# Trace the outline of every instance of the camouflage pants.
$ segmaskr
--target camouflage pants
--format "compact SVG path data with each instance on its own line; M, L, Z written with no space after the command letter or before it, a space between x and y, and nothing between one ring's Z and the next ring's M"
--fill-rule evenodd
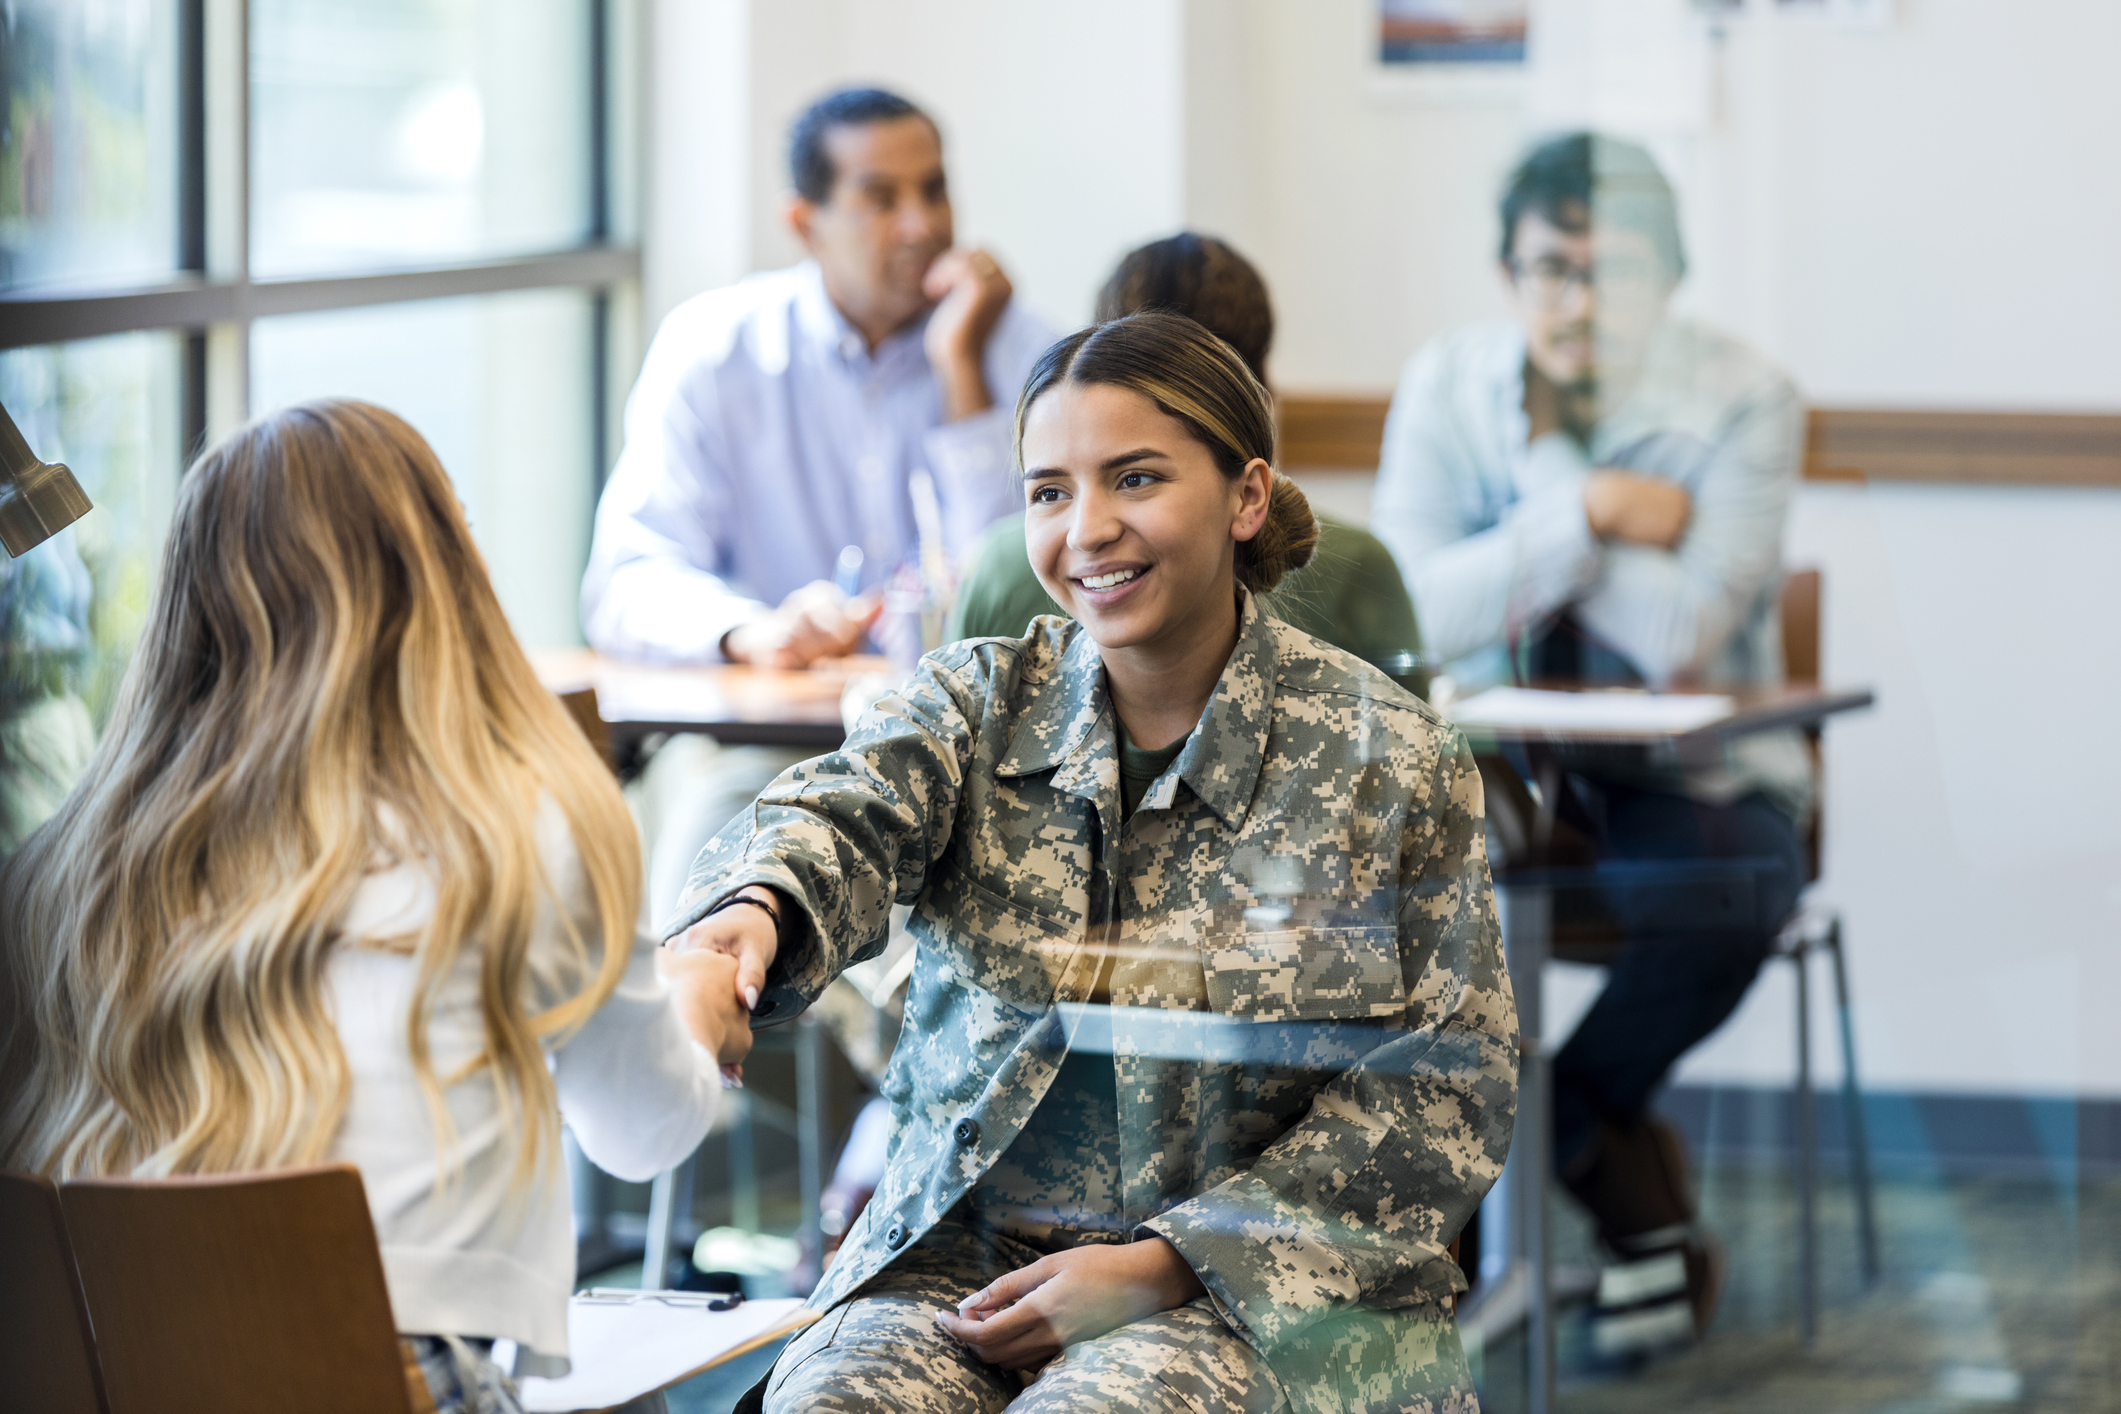
M902 1411L911 1414L1052 1414L1062 1411L1143 1411L1147 1414L1266 1414L1287 1408L1278 1382L1263 1360L1221 1321L1205 1297L1069 1347L1026 1387L1021 1376L980 1361L938 1328L934 1316L1002 1273L1027 1265L1043 1254L1009 1237L977 1231L953 1217L944 1219L914 1249L788 1344L769 1379L763 1405L768 1414L816 1410Z

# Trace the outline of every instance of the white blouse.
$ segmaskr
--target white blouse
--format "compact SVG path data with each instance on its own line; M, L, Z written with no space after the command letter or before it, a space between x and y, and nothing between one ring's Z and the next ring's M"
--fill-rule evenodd
M366 877L350 909L329 969L329 1000L351 1074L351 1097L330 1157L362 1170L399 1331L511 1340L519 1345L518 1374L566 1372L567 1306L576 1273L569 1182L555 1137L528 1187L510 1192L523 1134L504 1122L490 1071L482 1069L444 1090L455 1139L444 1155L405 1040L417 968L414 957L373 945L415 936L434 908L433 878L417 864L396 864ZM655 966L656 940L638 933L629 965L613 996L563 1047L547 1052L562 1117L592 1162L624 1180L644 1181L688 1156L708 1131L721 1088L715 1058L691 1039ZM483 1049L479 1002L480 951L469 947L437 994L427 1023L432 1069L445 1082ZM546 798L535 822L540 853L555 894L594 953L598 924L570 830L556 803ZM533 1011L578 992L586 979L570 960L558 913L547 898L534 919L529 968Z

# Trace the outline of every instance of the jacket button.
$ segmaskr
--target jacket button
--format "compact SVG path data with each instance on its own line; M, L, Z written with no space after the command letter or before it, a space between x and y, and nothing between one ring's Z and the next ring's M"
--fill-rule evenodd
M970 1148L977 1144L980 1136L980 1127L974 1119L962 1118L955 1124L953 1132L956 1141L961 1147Z
M902 1247L906 1241L908 1235L906 1227L900 1223L895 1223L886 1231L885 1240L888 1249L896 1250Z

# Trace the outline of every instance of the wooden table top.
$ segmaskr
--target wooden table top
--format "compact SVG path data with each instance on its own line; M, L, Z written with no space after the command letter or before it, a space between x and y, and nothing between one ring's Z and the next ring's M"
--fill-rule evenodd
M739 665L681 666L637 663L602 657L587 649L537 650L529 654L542 683L551 691L562 695L594 687L599 715L615 735L636 737L653 733L702 733L728 744L780 745L830 750L845 739L839 702L848 683L860 674L893 672L889 660L876 655L827 660L805 670L772 670Z
M831 750L845 738L839 703L847 684L858 675L893 672L889 660L875 655L828 660L804 670L772 670L739 665L681 666L636 663L602 657L587 649L535 650L530 656L542 682L558 695L595 688L599 715L615 735L637 737L652 733L702 732L728 744L786 745ZM1684 758L1713 755L1736 738L1768 730L1816 725L1831 716L1872 705L1870 690L1791 682L1771 688L1712 690L1707 695L1731 698L1730 712L1687 730L1595 727L1559 715L1555 721L1520 721L1505 725L1468 721L1458 723L1479 748L1492 744L1578 745L1672 750ZM1564 684L1538 684L1546 689L1574 691Z

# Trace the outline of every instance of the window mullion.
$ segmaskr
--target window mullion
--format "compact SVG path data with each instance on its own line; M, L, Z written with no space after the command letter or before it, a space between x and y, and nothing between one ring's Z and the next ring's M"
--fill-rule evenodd
M206 430L210 441L240 425L249 415L250 261L249 240L250 96L248 0L197 0L203 5L204 115L204 241L208 279L230 291L226 317L206 330Z

